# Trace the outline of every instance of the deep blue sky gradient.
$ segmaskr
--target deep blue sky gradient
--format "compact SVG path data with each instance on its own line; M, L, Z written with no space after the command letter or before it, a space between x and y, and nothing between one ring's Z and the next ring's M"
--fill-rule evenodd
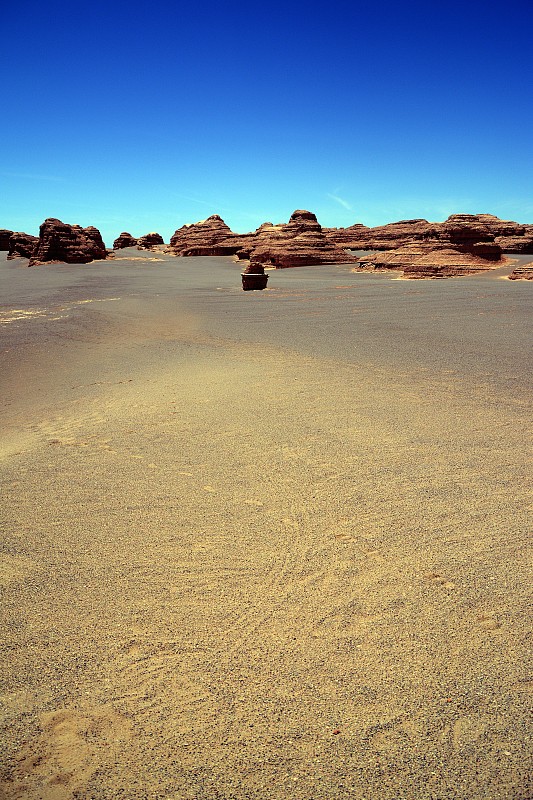
M250 231L264 221L285 222L296 207L314 211L323 225L378 224L416 216L438 221L455 212L486 212L521 222L533 222L533 62L531 58L532 4L511 2L498 6L480 2L341 2L203 3L43 2L3 0L0 83L3 112L0 155L0 226L35 233L45 217L56 216L67 222L99 226L108 245L124 229L137 236L155 229L167 239L177 227L219 212L234 231Z

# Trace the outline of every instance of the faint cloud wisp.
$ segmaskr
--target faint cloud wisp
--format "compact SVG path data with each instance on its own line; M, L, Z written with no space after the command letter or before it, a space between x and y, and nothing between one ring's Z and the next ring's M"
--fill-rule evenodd
M329 193L327 193L327 197L335 201L347 210L353 212L354 210L350 204L347 201L335 194Z

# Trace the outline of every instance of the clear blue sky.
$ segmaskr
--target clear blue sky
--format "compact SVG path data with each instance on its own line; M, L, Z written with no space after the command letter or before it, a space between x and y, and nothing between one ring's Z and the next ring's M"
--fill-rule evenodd
M285 221L296 207L314 211L323 225L378 224L416 216L438 221L455 212L485 212L521 222L533 222L533 3L511 1L501 6L479 2L324 2L204 3L46 2L3 0L0 57L0 94L3 118L0 130L0 226L35 233L46 216L100 228L108 246L123 229L137 236L156 229L167 239L176 228L218 212L235 231L245 232L265 221Z

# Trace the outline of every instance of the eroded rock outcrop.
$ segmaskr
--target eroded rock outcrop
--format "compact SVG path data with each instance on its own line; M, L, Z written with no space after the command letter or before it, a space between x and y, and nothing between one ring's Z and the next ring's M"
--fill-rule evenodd
M354 250L362 249L373 250L395 250L408 244L432 242L435 248L453 249L495 261L499 260L502 251L507 252L526 253L533 252L533 226L519 224L513 221L502 220L491 214L454 214L441 223L435 223L422 219L405 220L371 228L358 224L342 229L325 229L326 236L337 245Z
M137 239L128 232L123 232L114 240L113 247L114 250L119 249L123 249L129 247L133 247L137 246Z
M181 256L210 255L232 255L239 249L240 243L234 240L239 236L234 234L229 227L220 216L215 214L204 220L191 224L187 224L175 231L170 241L170 250L175 254ZM222 244L225 240L229 240L224 248Z
M160 245L164 245L164 241L161 235L155 232L152 232L140 237L137 241L137 245L139 249L145 249L149 250L155 247Z
M28 266L52 262L60 262L80 264L89 262L96 259L103 259L107 258L107 252L99 230L92 226L84 228L78 225L71 225L54 218L48 218L40 227L39 241Z
M247 246L238 253L238 257L245 257L259 264L281 268L334 263L350 263L354 257L328 239L313 213L306 210L296 210L291 216L289 223L282 225L264 225L259 228Z
M9 243L9 250L7 258L12 259L19 257L31 259L39 243L39 238L35 236L21 232L14 232L10 238Z
M533 280L533 262L528 264L527 264L516 267L507 277L511 280Z
M385 269L402 271L405 278L438 278L455 277L483 272L493 268L502 262L498 261L496 265L492 259L486 259L475 254L458 250L450 247L434 247L432 243L413 243L389 252L380 251L361 257L358 261L358 268L362 269L379 270Z
M0 229L0 251L9 251L9 243L10 239L14 232L10 230L6 229Z

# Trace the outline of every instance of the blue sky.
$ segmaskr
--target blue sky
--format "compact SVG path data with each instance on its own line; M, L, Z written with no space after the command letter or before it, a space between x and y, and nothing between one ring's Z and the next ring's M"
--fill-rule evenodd
M533 4L513 1L499 7L483 2L336 2L202 3L47 2L3 1L0 82L3 113L0 155L0 226L36 234L40 223L50 215L71 223L98 226L108 246L123 229L137 236L156 229L167 239L176 228L218 212L235 231L245 232L265 221L286 221L295 208L314 210L323 226L377 225L416 216L440 221L453 212L490 213L521 222L533 222L533 62L530 57Z

